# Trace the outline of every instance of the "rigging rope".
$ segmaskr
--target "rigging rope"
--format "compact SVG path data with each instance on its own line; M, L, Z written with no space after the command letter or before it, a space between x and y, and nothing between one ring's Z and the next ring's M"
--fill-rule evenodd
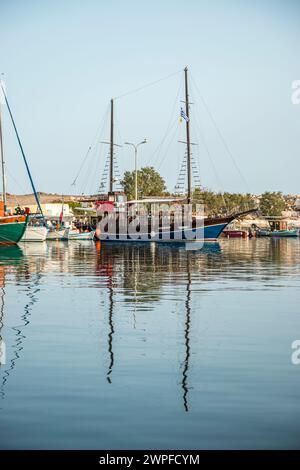
M10 175L9 176L14 182L21 190L23 194L26 194L26 191L20 183L12 174L9 170L7 166L6 167L6 174ZM20 206L21 205L19 200L18 199L17 195L14 195L16 201L18 206Z
M71 186L75 186L78 178L86 162L87 161L92 149L95 147L99 135L102 135L106 121L107 116L109 111L109 105L107 105L107 107L102 119L101 122L98 127L91 145L89 147L82 162L81 163L78 171L71 185Z
M1 80L0 79L0 84L3 94L9 113L13 126L21 152L24 161L28 176L30 180L32 188L37 204L37 205L44 220L45 220L41 205L38 197L32 177L27 161L23 147L21 142L15 122L8 101L3 85Z
M161 141L158 145L153 153L150 158L152 158L157 154L153 163L153 166L156 166L158 163L158 161L163 144L164 144L169 132L170 132L174 124L174 116L175 110L178 105L178 100L182 90L183 84L183 77L182 75L179 85L175 100L173 106L169 121L167 127L166 131ZM176 122L177 120L177 116L175 121ZM148 159L148 163L149 161L151 159Z
M171 144L178 130L179 125L179 121L177 117L176 118L172 125L170 131L174 126L174 131L169 140L167 147L163 156L158 166L158 169L160 169L165 160L169 150Z
M172 73L165 77L159 79L155 81L151 82L148 83L143 86L140 87L129 91L125 93L115 97L114 100L120 99L129 95L132 94L136 93L144 89L152 86L162 81L166 80L171 77L176 75L182 72L182 69Z
M191 79L193 83L199 94L201 100L218 134L220 139L223 144L226 151L233 163L236 169L244 183L249 193L251 192L248 183L237 164L235 159L232 153L229 148L229 147L216 122L208 106L201 93L199 88L192 75L190 74Z
M199 119L197 113L194 113L193 117L196 125L194 126L197 142L199 145L199 135L202 144L205 150L211 164L213 171L217 184L221 190L223 185L218 173L211 153L208 146L205 138L201 130L202 127ZM225 208L227 211L227 205L222 191L220 191L220 192L223 202ZM199 160L199 155L198 158Z

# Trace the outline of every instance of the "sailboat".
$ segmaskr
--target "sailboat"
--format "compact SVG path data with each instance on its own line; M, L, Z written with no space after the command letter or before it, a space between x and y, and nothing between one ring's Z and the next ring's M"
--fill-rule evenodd
M64 241L68 240L68 236L70 229L70 227L66 226L63 220L64 210L64 201L62 198L62 206L60 215L58 219L56 218L58 220L53 220L53 217L49 217L47 221L48 225L49 223L49 228L46 239L48 240L57 241Z
M29 213L22 211L19 207L15 214L7 214L6 199L6 188L5 167L3 143L1 108L0 106L0 135L2 182L2 201L0 205L0 245L15 245L21 240L25 233L29 218ZM8 111L15 133L18 143L32 188L43 223L45 226L44 216L28 164L22 144L19 135L8 101L3 85L0 79L0 93L2 92Z
M172 224L165 228L165 232L171 235L165 238L161 226L159 232L155 233L151 230L151 224L149 224L148 233L143 233L143 237L136 237L132 238L129 233L122 233L122 237L119 233L110 233L96 229L96 236L102 241L136 241L175 242L181 242L186 240L199 241L214 241L218 238L229 223L256 210L252 209L250 210L222 216L212 217L204 217L203 224L203 230L199 231L193 239L197 223L197 217L193 215L192 220L191 228L185 231L180 228L175 230ZM188 204L192 204L192 166L191 151L190 128L190 107L188 85L188 69L186 66L184 70L185 86L185 110L184 114L186 126L186 136L187 166L187 194L184 199ZM114 177L114 140L114 103L112 98L111 103L110 136L110 148L109 171L109 190L107 203L114 205L117 212L119 194L113 191ZM131 205L136 207L138 213L138 205L148 203L158 204L162 203L165 204L179 203L178 199L168 199L155 198L151 200L147 199L136 200L127 202L127 207ZM97 214L103 205L103 201L96 203ZM119 213L120 219L127 216ZM119 222L117 218L116 231L118 230Z
M39 218L34 214L35 215L30 215L29 218L27 226L23 236L21 240L23 242L42 242L46 240L48 229Z
M1 159L2 181L2 201L0 201L0 245L14 245L18 243L22 237L26 229L27 221L28 216L26 214L12 215L7 215L6 202L6 189L5 168L2 127L2 118L1 101L0 103L0 147Z

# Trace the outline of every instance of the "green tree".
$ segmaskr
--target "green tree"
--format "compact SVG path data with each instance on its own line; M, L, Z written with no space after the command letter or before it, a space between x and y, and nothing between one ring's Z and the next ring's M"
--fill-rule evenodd
M200 189L196 188L193 194L193 203L203 204L205 213L208 216L212 216L217 215L222 212L222 210L224 207L224 202L221 194L208 190Z
M280 216L282 213L286 208L286 203L281 192L266 192L261 195L260 202L260 209L263 215L270 216Z
M73 213L77 211L75 210L79 207L82 207L81 203L76 201L65 201L65 204L68 204Z
M245 211L251 209L255 209L256 205L255 201L251 195L252 194L231 193L225 192L223 195L226 207L228 213L233 213L241 211Z
M149 196L161 196L165 195L166 187L165 182L161 175L152 167L144 167L140 170L138 170L137 180L138 194L138 198ZM135 171L130 172L126 171L123 178L122 183L125 193L129 201L135 198Z
M250 194L239 194L226 192L222 194L223 193L217 193L209 190L199 189L195 189L193 195L193 199L194 203L200 203L204 204L204 208L206 216L215 216L223 214L224 212L228 213L232 213L246 210L251 209L255 207L255 202L253 198Z

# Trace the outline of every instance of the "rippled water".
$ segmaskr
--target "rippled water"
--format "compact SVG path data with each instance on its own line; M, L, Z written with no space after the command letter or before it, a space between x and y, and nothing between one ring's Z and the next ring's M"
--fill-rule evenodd
M184 247L152 244L95 244L91 242L28 244L21 247L0 248L0 334L6 345L6 364L0 367L0 447L17 449L76 448L88 449L177 448L185 449L220 448L299 448L300 420L300 367L291 363L291 343L300 337L300 240L255 240L225 240L218 244L210 244L201 251L186 251Z

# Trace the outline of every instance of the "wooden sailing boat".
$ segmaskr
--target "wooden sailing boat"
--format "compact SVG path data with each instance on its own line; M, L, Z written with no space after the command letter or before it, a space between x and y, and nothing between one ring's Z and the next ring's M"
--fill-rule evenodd
M203 232L201 229L201 238L199 238L199 231L194 239L196 223L196 217L193 215L192 228L185 232L181 230L175 231L172 225L166 228L166 232L170 233L169 239L163 236L162 232L153 234L150 228L146 238L150 241L163 242L181 242L187 240L198 241L202 240L207 241L215 241L220 235L229 223L238 218L255 211L253 209L247 211L216 217L205 217L203 223ZM187 158L187 194L186 199L188 204L192 204L192 171L191 152L190 129L190 109L188 85L188 69L186 66L184 70L185 84L185 108L186 138ZM113 100L111 100L110 138L110 142L104 142L110 144L109 187L108 202L117 202L117 193L113 192L114 174L114 162L113 155L115 143L114 142L114 117ZM101 240L105 241L140 241L136 237L132 240L129 234L120 236L118 233L110 233L103 232L98 235L96 230L97 237ZM169 198L164 200L159 198L151 200L147 199L138 201L128 201L128 204L134 204L137 208L139 203L168 203L178 202L178 198L173 200ZM142 241L147 241L144 236ZM180 236L177 238L178 232L180 232Z
M20 215L7 215L6 208L6 188L5 169L4 152L3 145L2 122L1 103L0 106L0 147L1 159L2 181L2 200L0 203L0 245L13 245L17 244L22 237L25 231L27 223L27 216L22 214Z

